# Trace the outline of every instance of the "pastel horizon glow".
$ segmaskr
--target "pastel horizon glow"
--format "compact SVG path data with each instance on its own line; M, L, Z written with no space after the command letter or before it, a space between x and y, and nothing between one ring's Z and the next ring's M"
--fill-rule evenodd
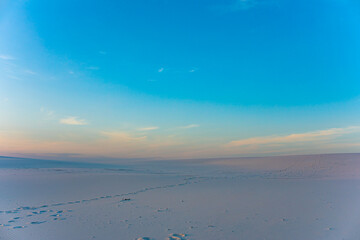
M82 1L4 0L0 5L0 155L13 156L65 158L63 156L82 157L141 158L169 159L279 155L360 152L360 2L352 0L287 1L283 0L174 1Z

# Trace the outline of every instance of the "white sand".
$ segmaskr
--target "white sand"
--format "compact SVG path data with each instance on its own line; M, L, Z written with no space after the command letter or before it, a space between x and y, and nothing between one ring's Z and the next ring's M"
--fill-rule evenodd
M181 239L274 239L311 240L360 239L360 170L360 154L339 154L333 155L269 158L198 161L155 162L128 164L125 169L75 168L0 169L0 239L9 240L14 239L19 240L108 239Z

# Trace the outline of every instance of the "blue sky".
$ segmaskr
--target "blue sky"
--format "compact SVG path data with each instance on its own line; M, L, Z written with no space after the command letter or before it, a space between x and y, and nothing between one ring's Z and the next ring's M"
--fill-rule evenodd
M338 0L294 1L276 0L188 1L81 1L52 1L31 0L27 1L3 1L0 6L0 155L53 156L68 154L75 156L178 158L297 154L339 152L358 152L360 148L359 130L360 82L360 3L353 0Z

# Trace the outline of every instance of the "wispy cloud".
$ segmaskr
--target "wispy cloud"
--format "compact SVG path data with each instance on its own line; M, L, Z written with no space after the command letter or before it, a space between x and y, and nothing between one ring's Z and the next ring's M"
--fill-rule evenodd
M231 6L232 10L236 11L239 10L244 10L249 9L256 6L259 3L258 0L236 0L236 2Z
M147 131L159 129L159 127L155 126L151 126L147 127L139 128L136 130L141 131Z
M71 116L64 118L60 119L60 123L62 124L71 125L87 125L88 123L87 124L86 120L78 118L79 117L72 116Z
M142 136L138 137L132 136L129 134L125 132L115 132L117 131L108 132L104 131L100 133L113 141L130 142L136 142L143 141L147 139L147 136Z
M35 75L36 73L36 72L29 70L25 70L25 73L32 74L30 75Z
M76 154L86 156L103 156L121 158L155 158L164 157L168 158L172 156L173 158L179 153L188 152L183 149L178 147L183 144L175 139L167 137L148 139L143 133L137 134L127 132L115 131L101 131L97 133L94 132L85 138L78 138L72 135L66 134L62 138L55 137L51 139L43 138L36 135L30 135L20 132L5 131L0 131L0 154L8 155L12 153L35 154L41 155L58 154Z
M219 11L223 13L232 12L249 10L250 9L266 3L270 2L270 0L234 0L231 4L223 5L218 5L213 7L214 10Z
M179 127L179 128L186 129L195 128L201 126L197 124L190 124L188 125Z
M95 66L90 66L85 69L92 70L99 70L99 67Z
M159 74L160 73L164 71L164 68L163 67L159 69L158 70Z
M0 59L5 60L15 60L15 58L9 55L0 55Z
M22 80L22 79L16 76L12 75L7 75L8 78L16 80Z
M198 68L197 67L193 67L188 71L191 73L192 73L198 70Z
M325 130L316 131L303 133L298 133L282 136L273 136L259 137L251 138L240 140L232 141L226 145L231 147L236 146L260 145L273 144L293 143L302 142L313 142L327 140L336 137L357 132L360 132L360 126L350 126L352 127L340 128L333 128Z
M53 119L55 115L55 112L51 110L49 110L43 107L41 107L40 110L46 117L48 119Z

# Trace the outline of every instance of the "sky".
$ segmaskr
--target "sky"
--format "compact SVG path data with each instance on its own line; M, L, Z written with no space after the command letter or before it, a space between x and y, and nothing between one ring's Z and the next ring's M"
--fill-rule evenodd
M100 1L68 0L56 1L34 0L5 0L0 2L0 155L11 156L57 158L133 158L168 159L256 156L351 152L360 152L360 2L356 0L308 0L298 1L276 0L228 0L222 1L206 0L140 0Z

